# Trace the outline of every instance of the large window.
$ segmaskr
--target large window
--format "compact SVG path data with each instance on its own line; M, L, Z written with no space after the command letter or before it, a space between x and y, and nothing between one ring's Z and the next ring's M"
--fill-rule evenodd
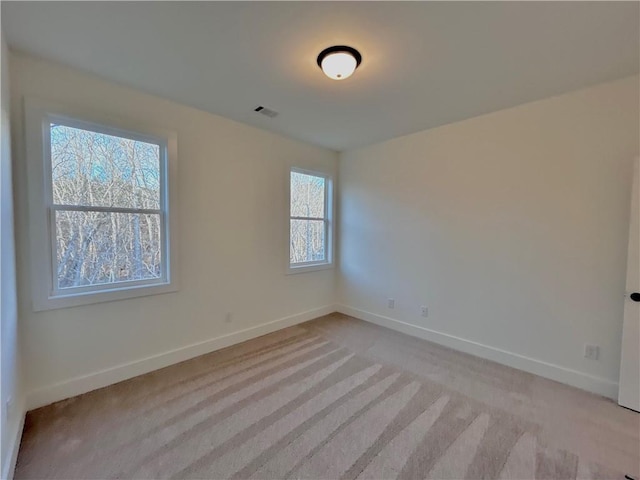
M327 267L331 265L331 245L331 179L326 175L319 173L293 168L290 172L290 217L289 264L291 272L296 272Z
M161 207L164 190L161 155L162 145L157 142L144 141L121 135L109 135L68 121L51 119L49 126L52 204L50 208L51 224L55 233L54 270L56 291L124 282L156 282L164 277L166 269L165 258L164 212Z
M31 234L45 233L46 244L35 239L32 243L34 249L44 248L46 255L34 251L32 272L40 273L31 283L41 284L35 289L34 306L36 310L164 292L171 284L169 210L169 146L167 137L86 121L77 117L42 111L28 114L30 124L40 123L41 143L27 136L32 153L37 149L29 141L41 144L38 149L44 187L40 204L43 214L34 217L44 219L46 226L34 222ZM32 208L37 207L32 197Z

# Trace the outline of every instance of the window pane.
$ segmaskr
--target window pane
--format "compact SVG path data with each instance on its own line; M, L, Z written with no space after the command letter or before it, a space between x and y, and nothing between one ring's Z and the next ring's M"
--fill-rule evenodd
M325 243L325 234L324 221L318 220L292 220L290 226L290 240L291 244L290 251L290 263L292 264L326 260Z
M325 204L325 179L321 177L294 172L291 172L291 216L306 217L324 218L325 214L324 210Z
M52 182L54 204L154 209L160 209L160 153L158 145L104 134L57 124L50 124L51 146Z
M161 277L161 230L159 214L139 214L98 212L56 211L57 280L59 288L64 288L113 283L134 280L156 279Z

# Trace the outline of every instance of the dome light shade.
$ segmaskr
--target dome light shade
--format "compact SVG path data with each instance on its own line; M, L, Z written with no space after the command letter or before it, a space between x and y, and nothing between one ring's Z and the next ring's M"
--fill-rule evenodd
M347 78L352 75L356 68L356 60L351 54L344 52L338 52L327 55L322 61L321 68L328 77L337 80L341 80Z
M336 80L342 80L347 78L352 75L361 62L362 57L358 51L351 47L345 46L333 46L322 51L317 58L318 65L329 78Z

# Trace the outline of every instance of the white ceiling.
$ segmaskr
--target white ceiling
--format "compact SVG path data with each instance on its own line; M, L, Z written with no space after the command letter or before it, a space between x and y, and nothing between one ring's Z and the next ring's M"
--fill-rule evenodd
M639 69L640 7L639 2L428 2L134 2L2 2L2 24L11 47L66 64L123 84L246 123L337 150L356 147L636 73ZM348 44L360 50L364 62L351 78L338 82L326 78L316 66L316 55L332 44ZM251 111L261 104L281 113L271 120Z

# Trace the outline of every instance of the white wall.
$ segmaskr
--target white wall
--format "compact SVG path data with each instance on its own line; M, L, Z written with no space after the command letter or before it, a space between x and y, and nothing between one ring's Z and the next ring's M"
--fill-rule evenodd
M338 154L288 139L133 90L67 68L19 54L11 54L13 144L16 156L15 173L19 307L29 408L113 382L223 345L331 311L336 299L336 276L341 302L350 313L608 395L615 389L618 374L632 157L638 152L638 76L475 118L342 154L338 187L341 207L338 213L341 269L285 276L287 233L287 164L323 169L337 175ZM181 290L177 293L36 313L30 307L30 289L22 99L26 94L177 130L179 147L179 199ZM602 357L596 362L582 359L584 343L600 344ZM396 310L386 310L386 297L396 298ZM429 318L419 317L419 305L429 306ZM235 313L233 323L223 321L228 311ZM263 328L253 328L282 319Z
M286 197L289 163L309 168L320 168L334 175L337 171L337 154L101 80L61 66L12 53L11 66L13 126L16 134L17 172L16 182L19 306L25 334L26 386L30 408L182 359L186 353L193 355L260 333L329 312L335 302L335 272L331 270L285 276L288 239L288 201ZM77 106L177 131L179 173L178 190L179 254L181 273L181 290L177 293L36 313L30 307L29 253L27 247L27 213L22 100L24 96L33 96ZM213 339L219 339L196 347L118 369L112 368ZM290 316L295 316L272 326L225 338L219 337ZM233 312L233 322L225 323L225 312ZM211 95L225 95L212 86Z
M1 39L0 70L1 83L0 152L0 303L1 342L0 346L1 358L1 371L0 402L2 414L0 421L1 427L1 442L0 473L4 479L10 476L17 452L16 443L19 439L24 411L24 400L22 392L22 385L16 293L14 227L10 126L9 122L10 112L9 73L9 54L5 40L3 35ZM11 399L11 405L6 404Z
M524 105L343 153L340 162L341 301L346 311L427 338L611 396L617 395L632 163L639 148L638 80L636 76ZM587 343L601 346L600 361L584 360L583 347ZM386 309L386 298L396 298L396 310ZM428 318L420 317L420 305L429 306Z

